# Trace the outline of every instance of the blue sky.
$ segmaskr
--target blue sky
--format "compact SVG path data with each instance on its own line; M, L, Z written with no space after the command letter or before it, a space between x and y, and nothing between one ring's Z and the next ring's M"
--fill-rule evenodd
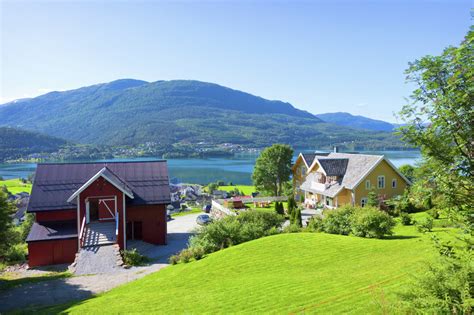
M217 83L267 98L287 101L299 108L314 113L342 111L395 122L393 114L401 108L410 92L410 87L404 83L404 71L408 62L427 54L439 54L447 45L457 45L463 38L471 24L470 8L474 7L474 2L457 0L435 1L412 0L402 1L210 1L205 2L191 1L166 2L160 1L4 1L0 2L1 12L1 78L0 103L19 98L36 96L52 90L64 90L122 78L135 78L149 81L179 79L193 79Z

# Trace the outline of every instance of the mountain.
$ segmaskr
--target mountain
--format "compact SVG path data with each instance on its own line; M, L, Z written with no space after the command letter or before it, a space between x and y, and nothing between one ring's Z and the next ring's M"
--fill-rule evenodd
M0 161L10 159L14 159L34 153L52 152L57 150L62 146L68 143L64 140L37 133L8 127L0 127Z
M383 148L396 148L401 146L400 140L390 133L376 133L348 128L326 123L310 113L300 110L285 102L269 100L215 84L197 81L183 80L149 82L137 80L125 79L62 92L53 92L31 99L0 106L0 125L25 128L81 143L116 145L134 145L147 142L154 142L166 147L178 143L193 145L200 142L218 144L227 142L249 146L260 147L278 142L291 144L298 147L328 147L334 144L351 143L372 149Z
M324 121L329 123L333 123L340 126L344 126L361 129L380 131L393 131L397 126L387 122L373 119L362 116L358 116L343 112L338 112L334 113L328 113L315 115L319 118Z

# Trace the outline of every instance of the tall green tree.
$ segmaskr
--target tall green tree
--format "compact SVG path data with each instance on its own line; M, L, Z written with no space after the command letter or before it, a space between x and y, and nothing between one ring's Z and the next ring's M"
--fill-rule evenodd
M12 214L13 208L12 204L8 201L6 193L0 191L0 257L4 256L7 252L11 246L19 241L19 235L13 231L12 226L12 220L10 216Z
M275 144L270 147L265 148L257 159L252 177L256 189L276 196L281 196L283 192L283 185L289 180L291 173L291 163L293 154L293 150L290 146L282 144Z
M417 87L411 95L411 102L402 109L399 116L408 124L400 129L403 139L410 144L421 148L424 162L428 164L431 171L431 180L439 191L446 197L447 203L450 207L467 219L474 203L474 107L474 32L472 28L458 47L447 47L440 56L426 56L409 64L406 74L408 82L414 83Z

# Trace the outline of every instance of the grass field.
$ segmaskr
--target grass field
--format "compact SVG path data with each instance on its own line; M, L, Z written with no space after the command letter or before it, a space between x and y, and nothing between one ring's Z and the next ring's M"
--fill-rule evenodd
M178 217L187 215L192 214L204 212L199 208L198 207L194 207L190 209L192 210L186 211L178 212L171 214L171 217Z
M394 237L381 240L316 233L281 234L252 241L214 253L199 261L171 266L159 272L117 288L97 297L76 304L47 309L47 313L64 311L75 313L93 313L98 310L108 313L162 313L166 314L181 313L314 313L329 314L350 313L361 314L394 312L389 308L397 303L397 292L403 291L410 278L409 274L415 273L428 261L436 256L428 234L420 234L415 227L398 225ZM441 238L452 238L453 229L437 228L433 231Z
M235 189L236 188L245 195L251 195L252 192L255 192L255 187L251 185L236 185L234 186L219 186L219 190L227 191L231 191Z
M31 189L32 187L31 183L25 183L27 184L22 183L19 179L9 179L7 180L0 180L0 187L6 186L8 191L13 194L19 193L22 192L26 192L31 193Z

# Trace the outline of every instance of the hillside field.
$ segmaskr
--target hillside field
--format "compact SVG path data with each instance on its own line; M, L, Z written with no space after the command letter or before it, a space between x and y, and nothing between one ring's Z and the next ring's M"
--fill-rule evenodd
M32 185L31 183L26 183L26 184L21 182L20 179L10 179L6 180L0 180L0 187L6 186L8 191L13 194L18 194L16 193L24 192L31 193Z
M333 314L348 313L361 314L398 312L392 308L397 302L397 292L403 291L410 279L409 275L417 272L428 261L436 256L429 234L420 234L415 227L397 225L395 236L381 240L316 233L281 234L256 240L214 253L199 261L171 266L161 271L117 288L99 296L82 302L45 309L47 313L64 311L78 314L93 313L97 310L107 313L160 313L164 314L185 313L310 313ZM451 238L455 230L446 228L435 228L433 232L442 238Z

